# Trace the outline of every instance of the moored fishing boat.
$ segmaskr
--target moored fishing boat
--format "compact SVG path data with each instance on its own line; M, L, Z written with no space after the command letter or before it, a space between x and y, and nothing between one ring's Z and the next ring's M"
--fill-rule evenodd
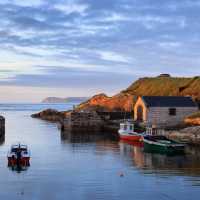
M144 134L145 133L139 133L134 130L134 123L133 123L129 121L125 121L124 123L120 123L120 129L118 131L121 141L122 140L137 142L142 142Z
M9 151L7 156L8 160L8 166L29 166L30 164L30 152L27 145L22 144L18 143L20 144L16 144L12 145Z
M163 153L170 154L175 154L184 153L185 145L181 143L175 142L177 141L170 140L164 136L154 135L146 135L148 136L144 136L143 140L144 144L144 151L151 152Z

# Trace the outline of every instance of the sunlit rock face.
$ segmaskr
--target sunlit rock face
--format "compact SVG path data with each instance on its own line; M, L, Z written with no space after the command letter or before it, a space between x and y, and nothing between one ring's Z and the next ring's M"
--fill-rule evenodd
M192 114L186 118L185 118L184 122L189 125L198 125L196 126L200 125L200 112L199 112Z
M103 94L96 95L87 101L81 104L77 108L77 110L104 110L108 111L123 110L130 111L136 100L138 96L191 96L195 100L200 101L200 77L189 78L165 76L159 76L157 77L149 77L141 78L136 81L125 90L121 91L119 94L109 97L107 95Z
M79 110L88 110L107 111L117 111L122 110L129 111L132 109L133 101L133 96L129 94L123 94L121 93L112 97L109 97L104 94L102 94L96 95L87 101L79 105L76 109Z

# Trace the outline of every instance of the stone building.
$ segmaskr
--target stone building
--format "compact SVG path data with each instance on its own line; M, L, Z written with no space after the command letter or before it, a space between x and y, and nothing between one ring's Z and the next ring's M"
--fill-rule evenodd
M138 121L143 122L146 124L152 124L163 127L174 126L175 126L182 123L185 117L197 111L198 111L198 107L191 97L171 96L142 96L138 98L134 107L134 120Z

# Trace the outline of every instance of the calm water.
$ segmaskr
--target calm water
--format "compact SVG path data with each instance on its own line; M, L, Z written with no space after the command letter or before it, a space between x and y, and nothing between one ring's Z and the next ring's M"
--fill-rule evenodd
M70 199L91 200L95 199L116 200L127 200L131 199L142 200L168 199L177 200L198 199L200 195L200 150L196 149L188 149L186 156L168 157L163 155L143 153L141 148L109 139L102 135L95 135L79 134L73 135L65 133L60 133L56 125L36 119L29 118L30 114L41 109L49 107L56 108L60 110L70 108L74 104L62 105L46 105L40 104L36 105L30 104L22 105L8 104L10 105L0 104L0 113L6 117L6 135L5 139L0 146L0 199L11 200L63 200ZM11 144L17 141L23 141L29 145L32 153L31 165L27 170L19 172L10 170L7 166L6 154ZM123 173L123 178L119 175Z

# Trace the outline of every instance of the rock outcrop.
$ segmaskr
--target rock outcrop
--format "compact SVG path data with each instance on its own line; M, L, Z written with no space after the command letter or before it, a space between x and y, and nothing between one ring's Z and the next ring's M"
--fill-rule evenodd
M133 96L128 94L121 94L121 93L112 97L109 97L104 94L101 94L93 96L92 98L76 107L78 108L75 109L79 111L82 110L86 110L105 111L118 111L123 110L131 112L133 104Z
M200 145L200 126L193 126L191 127L185 128L181 130L177 131L169 131L168 133L168 137L171 139L176 140L182 142L188 143L189 144L193 144Z
M191 115L186 118L185 118L184 122L189 125L199 125L200 127L200 112L196 112L198 113L195 113Z
M0 144L3 144L5 140L5 118L2 116L0 116Z
M35 114L33 114L30 116L34 118L38 118L40 119L49 121L53 122L57 122L62 121L63 117L64 119L65 117L66 116L68 112L60 112L56 110L52 109L49 109L45 110Z

